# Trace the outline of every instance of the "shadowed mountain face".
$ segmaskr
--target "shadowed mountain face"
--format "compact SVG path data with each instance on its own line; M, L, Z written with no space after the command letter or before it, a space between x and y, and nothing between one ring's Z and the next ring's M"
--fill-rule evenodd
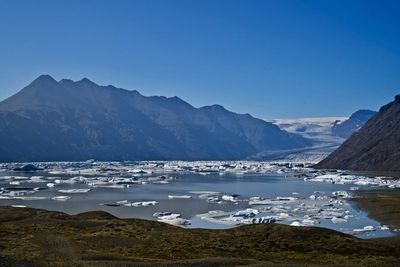
M321 168L334 168L356 170L391 171L400 171L400 95L397 95L394 101L382 107L377 114L372 117L359 131L354 134L336 150L324 160L319 163L316 167Z
M350 117L350 118L345 121L340 123L336 123L333 125L331 130L333 135L335 135L346 139L350 137L353 133L359 130L372 116L376 114L376 112L375 111L367 110L358 110L357 112L353 113Z
M0 161L39 161L84 160L91 158L102 160L138 160L163 159L167 160L178 159L192 160L203 159L243 159L263 151L301 148L311 145L308 140L297 135L280 130L277 126L246 114L237 114L229 111L218 105L195 108L177 97L168 98L155 96L147 98L136 91L130 91L110 86L100 86L86 79L75 82L65 79L58 82L48 75L42 75L18 93L0 103Z

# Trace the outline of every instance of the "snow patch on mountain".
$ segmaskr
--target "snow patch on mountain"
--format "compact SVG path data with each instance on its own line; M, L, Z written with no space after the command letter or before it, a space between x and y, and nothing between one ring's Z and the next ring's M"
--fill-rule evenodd
M275 119L271 121L283 130L292 133L298 134L313 141L313 145L311 148L295 151L288 151L288 153L282 154L282 159L298 162L318 162L326 157L346 140L332 133L332 126L341 124L349 118L347 117L316 117L314 118L281 119Z

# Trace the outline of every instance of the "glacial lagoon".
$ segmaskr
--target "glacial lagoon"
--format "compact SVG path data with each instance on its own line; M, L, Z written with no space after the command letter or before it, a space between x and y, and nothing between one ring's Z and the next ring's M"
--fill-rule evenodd
M121 218L137 218L176 223L173 217L178 216L185 228L199 228L222 229L245 224L270 221L297 226L309 226L324 227L355 235L362 238L384 237L395 235L387 227L368 217L366 212L358 209L351 199L356 190L380 187L394 188L400 186L399 181L382 177L371 177L343 172L331 172L314 170L303 164L298 165L266 162L102 162L89 161L85 162L42 163L34 165L40 168L35 171L23 171L15 170L24 164L0 164L0 205L12 205L16 207L30 207L76 214L89 211L102 210ZM159 215L166 212L164 219Z

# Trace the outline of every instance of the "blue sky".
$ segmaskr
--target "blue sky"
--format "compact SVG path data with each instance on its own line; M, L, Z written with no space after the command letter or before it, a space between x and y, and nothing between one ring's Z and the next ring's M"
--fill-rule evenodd
M178 96L197 107L217 103L239 113L248 113L261 118L336 116L348 115L360 108L376 109L393 99L394 95L400 93L400 1L336 0L307 1L287 0L240 1L236 0L198 0L88 1L1 0L0 8L0 100L10 96L41 74L51 74L55 79L68 78L76 80L86 77L100 84L109 84L128 89L135 89L146 95Z

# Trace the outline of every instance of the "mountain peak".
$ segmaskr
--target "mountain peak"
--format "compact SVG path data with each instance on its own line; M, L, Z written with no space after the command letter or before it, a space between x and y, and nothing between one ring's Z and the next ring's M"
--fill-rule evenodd
M57 81L51 76L47 74L42 74L44 75L41 75L32 82L33 83L55 83L53 82L57 83Z
M78 83L90 85L96 85L96 86L98 85L87 78L86 77L77 82Z
M62 84L65 83L72 83L74 82L70 79L62 79L58 82Z
M201 107L207 110L218 111L227 111L224 106L218 104L214 104L212 105Z
M368 118L367 120L371 117L377 112L375 111L364 109L360 109L362 110L359 110L353 113L350 117L350 119L354 119L366 117Z
M41 75L32 82L26 87L23 89L37 90L41 90L39 91L46 90L53 90L53 89L58 87L59 85L59 83L51 76L47 74L43 74L45 75Z

